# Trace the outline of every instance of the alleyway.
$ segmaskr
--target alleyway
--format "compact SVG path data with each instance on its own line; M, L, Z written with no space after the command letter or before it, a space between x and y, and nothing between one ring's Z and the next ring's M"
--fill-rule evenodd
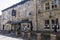
M18 39L16 38L9 37L1 35L0 36L0 40L24 40L19 38Z

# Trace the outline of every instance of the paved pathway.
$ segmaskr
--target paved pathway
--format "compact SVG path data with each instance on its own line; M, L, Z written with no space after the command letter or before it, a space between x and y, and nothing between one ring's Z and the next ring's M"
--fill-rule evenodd
M1 35L0 36L0 40L24 40L20 38L14 38Z

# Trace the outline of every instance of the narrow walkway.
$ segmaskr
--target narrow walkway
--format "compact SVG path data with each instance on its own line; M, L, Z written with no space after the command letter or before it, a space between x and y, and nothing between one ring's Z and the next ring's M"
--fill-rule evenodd
M0 35L0 40L24 40L20 38L15 38L6 36Z
M1 33L0 34L0 39L2 40L28 40L28 38L26 34L24 38L25 39L22 39L22 36L16 37L16 34L12 33L5 34ZM29 39L32 40L36 40L36 39L35 35L33 38L33 36Z

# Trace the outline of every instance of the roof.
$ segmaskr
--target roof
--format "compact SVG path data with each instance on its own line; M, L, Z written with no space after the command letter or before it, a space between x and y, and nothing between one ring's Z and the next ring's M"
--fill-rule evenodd
M30 0L25 0L23 1L22 1L9 7L3 10L2 11L2 12L14 7L16 7L18 5L24 4L26 2Z

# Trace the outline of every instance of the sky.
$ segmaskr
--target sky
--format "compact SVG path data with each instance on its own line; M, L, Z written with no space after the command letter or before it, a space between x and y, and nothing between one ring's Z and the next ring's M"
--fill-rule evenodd
M0 0L0 15L2 15L1 9L2 10L11 6L21 1L22 0Z

